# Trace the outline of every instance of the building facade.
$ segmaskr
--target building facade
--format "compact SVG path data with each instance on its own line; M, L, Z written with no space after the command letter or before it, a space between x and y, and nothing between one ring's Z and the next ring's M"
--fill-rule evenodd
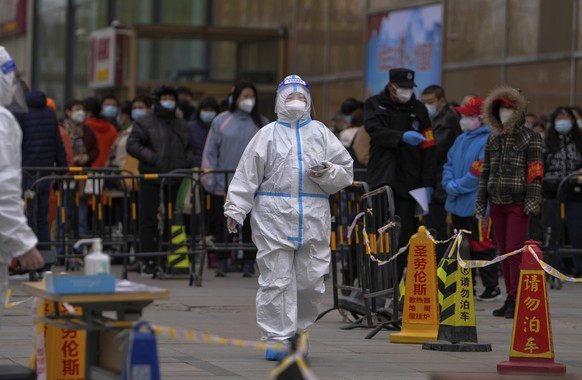
M274 91L283 73L298 73L311 84L317 119L328 122L346 97L367 97L366 80L371 46L368 42L369 22L372 17L412 8L420 8L436 4L442 8L442 27L439 31L440 54L439 77L450 101L458 101L467 93L487 94L492 87L504 83L520 88L528 99L530 111L540 114L549 112L557 105L582 103L582 0L221 0L5 0L2 4L10 4L11 12L0 12L0 44L6 46L15 58L21 75L31 86L47 92L61 106L68 99L112 92L123 98L137 92L146 91L160 83L184 84L193 89L197 97L208 95L225 98L233 81L239 78L250 78L260 88L264 112L273 118ZM96 31L111 27L130 32L135 25L158 26L137 39L133 60L127 60L125 70L134 73L134 81L123 79L111 88L94 88L90 87L92 36ZM246 29L268 29L274 31L273 38L238 36ZM179 30L194 27L207 28L226 34L190 35Z

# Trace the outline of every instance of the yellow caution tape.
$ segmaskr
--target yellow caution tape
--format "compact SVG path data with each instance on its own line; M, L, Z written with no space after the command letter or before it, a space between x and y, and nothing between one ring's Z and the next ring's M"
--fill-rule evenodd
M238 347L251 348L264 351L268 348L276 350L283 350L289 347L283 343L252 341L222 337L217 335L213 335L189 329L177 328L165 326L153 325L153 328L156 333L160 335L166 336L172 339L198 343L212 343L222 345L226 345Z
M540 259L531 246L528 245L527 248L529 251L540 265L544 271L550 275L558 278L565 281L572 282L582 282L582 278L576 278L564 275L556 269L551 266Z
M34 297L29 297L25 299L20 301L10 302L11 294L11 289L8 289L6 297L5 308L8 309L12 308L21 304L31 301L33 298Z

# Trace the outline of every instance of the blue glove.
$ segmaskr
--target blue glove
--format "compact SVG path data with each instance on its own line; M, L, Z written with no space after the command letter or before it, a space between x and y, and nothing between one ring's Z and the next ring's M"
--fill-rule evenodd
M434 190L434 188L432 187L425 187L427 194L427 199L429 204L431 203L432 197Z
M418 132L414 131L406 131L408 132L404 132L402 136L402 140L406 143L413 146L417 146L421 143L426 140L424 136Z

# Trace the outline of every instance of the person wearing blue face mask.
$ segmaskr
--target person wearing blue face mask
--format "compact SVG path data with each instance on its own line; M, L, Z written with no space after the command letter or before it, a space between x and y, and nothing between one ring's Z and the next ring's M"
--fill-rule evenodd
M101 103L101 116L107 120L111 123L119 130L120 126L119 120L117 118L120 113L120 102L118 98L113 95L107 95L102 98Z
M176 104L177 94L176 90L168 86L161 86L154 92L154 105L153 112L149 112L135 120L132 131L127 140L127 153L139 160L139 173L166 173L178 169L189 169L193 167L193 156L190 141L190 131L186 122L176 116ZM143 181L140 186L139 206L140 212L140 224L139 228L140 246L140 252L159 252L158 242L159 236L157 229L157 212L160 199L160 183L156 181ZM178 186L172 186L164 194L173 205L175 202ZM156 264L156 258L152 256L143 269L146 275L152 274Z
M437 240L444 240L448 237L447 226L447 213L445 210L446 192L442 185L443 168L447 160L447 153L457 138L462 132L457 115L453 109L449 106L446 98L444 89L438 85L430 85L423 90L420 99L424 104L427 109L430 118L436 144L436 170L437 182L429 208L429 214L424 217L424 221L426 225ZM441 259L447 248L445 244L441 244L436 247L437 260Z
M549 240L550 248L556 248L559 243L560 219L557 197L557 185L563 178L577 170L582 156L582 134L577 126L575 116L570 107L560 106L552 113L550 124L545 141L544 152L545 181L543 186L544 194L543 217L545 226L551 227L552 233ZM570 243L576 248L582 248L582 236L576 233L578 229L579 221L582 216L582 198L573 191L565 190L565 225ZM582 269L574 269L579 273Z
M235 83L231 91L232 98L228 110L216 116L212 121L205 144L202 156L201 169L234 171L238 164L248 143L263 126L269 123L268 119L259 112L258 93L253 83L245 80L240 80ZM210 210L212 223L208 231L217 243L223 243L228 236L225 234L224 223L221 219L225 193L234 174L206 174L201 177L201 182L205 190L210 196ZM249 250L244 252L243 265L243 276L251 278L254 273L255 253ZM215 275L217 277L225 277L229 267L227 252L215 252L218 265ZM251 235L250 226L248 222L242 228L242 242L251 242Z
M194 167L201 167L202 161L202 156L205 144L211 124L214 119L219 113L219 105L217 100L213 97L207 97L201 100L198 108L195 113L192 121L188 123L191 133L190 138L194 159Z

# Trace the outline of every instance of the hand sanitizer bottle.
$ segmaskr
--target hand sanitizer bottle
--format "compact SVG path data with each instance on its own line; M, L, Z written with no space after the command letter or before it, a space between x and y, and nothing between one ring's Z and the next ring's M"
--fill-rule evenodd
M102 242L101 238L97 238L93 239L86 239L93 242L92 246L91 253L86 256L84 265L85 269L85 275L91 275L110 274L110 257L102 252Z

